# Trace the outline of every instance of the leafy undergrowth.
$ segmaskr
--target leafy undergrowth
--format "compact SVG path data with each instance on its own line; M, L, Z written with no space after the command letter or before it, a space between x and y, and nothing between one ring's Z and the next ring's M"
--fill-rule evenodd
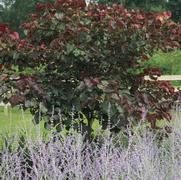
M131 130L129 127L126 131L119 134L110 136L109 131L106 131L93 141L86 141L83 135L72 130L66 135L63 133L59 134L47 135L46 139L40 135L36 140L24 135L4 140L4 145L0 155L0 177L4 179L75 179L79 180L88 179L100 180L119 179L150 179L181 179L181 133L179 123L180 120L179 113L175 113L175 117L177 122L177 127L173 126L172 132L168 137L164 129L163 131L153 132L153 130L149 130L145 125L140 125Z

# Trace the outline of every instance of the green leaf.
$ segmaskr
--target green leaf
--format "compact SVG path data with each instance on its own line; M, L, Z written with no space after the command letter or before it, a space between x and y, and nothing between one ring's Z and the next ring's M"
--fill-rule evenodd
M67 53L68 54L72 52L74 50L75 46L74 44L67 43L66 47Z
M40 110L42 113L46 113L48 110L42 103L40 106Z
M85 114L79 111L79 114L82 115L82 119L84 124L88 125L88 120L86 116L84 115Z
M93 132L94 131L98 129L100 129L100 127L101 127L98 119L94 119L91 127L92 127Z
M101 80L101 84L104 86L106 86L110 83L108 81L104 80L102 82Z
M101 132L102 126L100 124L98 119L94 119L94 120L91 127L92 129L92 133L91 133L93 137L99 136L97 135Z
M26 100L28 101L25 101L25 107L29 108L29 106L30 108L32 104L30 100Z
M55 17L60 20L62 20L64 16L64 13L55 13Z
M120 100L117 94L113 93L111 96L112 99L116 100Z
M110 101L103 101L105 102L101 103L101 105L103 112L107 114L108 116L108 114L112 117L113 117L117 110L116 109L115 105L114 104L109 102Z
M117 105L116 108L120 114L123 114L124 112L124 110L121 106Z

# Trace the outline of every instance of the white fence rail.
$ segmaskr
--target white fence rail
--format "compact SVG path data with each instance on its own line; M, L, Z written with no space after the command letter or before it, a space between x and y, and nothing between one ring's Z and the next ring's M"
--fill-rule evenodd
M165 81L176 81L180 80L181 82L181 75L163 75L157 78L159 79L156 80ZM149 76L145 76L145 80L151 80Z

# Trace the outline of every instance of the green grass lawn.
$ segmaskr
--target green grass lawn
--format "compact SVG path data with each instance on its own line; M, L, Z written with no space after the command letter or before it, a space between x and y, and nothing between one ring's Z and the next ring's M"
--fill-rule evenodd
M175 50L175 51L167 53L159 52L153 55L153 56L149 61L145 62L145 65L151 67L157 67L161 68L161 71L163 75L181 75L181 50ZM172 85L181 87L181 81L172 81Z
M46 134L51 131L49 131L44 129L44 124L43 120L40 124L40 126L35 126L32 121L32 117L33 118L29 111L24 111L18 108L19 107L11 108L10 106L7 113L4 112L4 107L0 106L0 146L2 142L2 136L5 135L11 136L14 135L19 135L22 130L24 131L22 132L26 132L26 135L37 138L37 133L40 133L42 136L44 133ZM163 120L157 121L157 126L162 127L166 125L173 125L175 117L175 113L174 111L171 113L173 117L173 122L172 120L170 124L168 121ZM181 117L181 113L179 113L179 120Z
M32 121L32 116L29 111L23 111L17 107L13 108L9 107L8 112L5 113L4 111L4 107L1 106L0 109L0 135L8 133L10 135L18 134L21 130L23 130L29 135L35 135L38 128L40 128L42 132L43 128L44 130L43 126L43 122L41 122L39 127L34 125Z

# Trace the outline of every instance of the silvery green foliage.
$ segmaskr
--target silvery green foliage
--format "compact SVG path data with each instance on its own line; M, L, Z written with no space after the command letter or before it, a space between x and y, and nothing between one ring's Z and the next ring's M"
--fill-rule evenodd
M66 136L56 136L45 142L41 137L36 141L25 137L24 144L19 145L18 148L12 146L12 142L6 145L1 153L0 160L0 175L1 179L48 179L57 180L70 179L85 180L92 179L96 180L103 179L107 180L130 179L158 180L163 179L181 179L181 132L175 128L168 138L159 139L157 134L150 132L143 127L140 135L138 128L133 135L129 129L127 133L128 141L123 141L123 135L121 135L110 137L105 134L95 141L93 142L86 142L83 136L77 133L71 133Z

